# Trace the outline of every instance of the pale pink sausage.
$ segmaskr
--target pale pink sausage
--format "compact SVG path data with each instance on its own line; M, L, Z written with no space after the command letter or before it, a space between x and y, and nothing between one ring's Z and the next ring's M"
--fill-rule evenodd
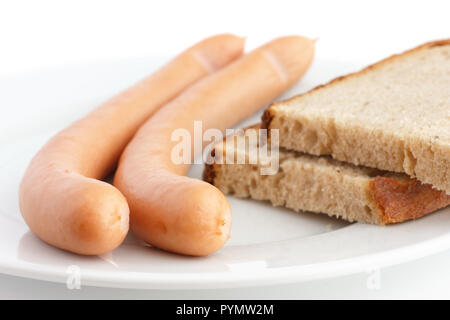
M129 209L125 198L114 186L96 179L102 179L114 168L121 153L136 131L158 108L172 99L190 85L240 56L243 50L244 40L236 36L224 34L206 39L183 52L158 71L105 103L52 138L38 153L31 162L23 178L19 193L21 213L32 232L44 241L56 247L76 253L90 255L100 254L113 250L122 242L129 229Z
M171 136L175 129L187 129L193 137L193 124L195 120L202 120L204 129L215 128L223 130L232 126L247 117L282 93L301 77L310 65L314 54L314 42L306 38L294 36L277 39L255 50L216 73L200 81L161 109L141 127L122 155L115 177L114 184L127 197L130 208L131 227L136 235L155 247L182 254L201 256L209 254L221 248L229 236L231 224L231 209L226 199L220 191L210 184L184 176L190 166L186 164L177 165L171 159L171 150L177 142L171 141Z

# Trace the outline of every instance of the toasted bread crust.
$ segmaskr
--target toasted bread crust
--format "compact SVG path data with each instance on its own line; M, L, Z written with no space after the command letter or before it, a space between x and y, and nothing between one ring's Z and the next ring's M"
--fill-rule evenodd
M384 59L366 67L359 71L335 78L326 83L317 86L305 93L297 95L283 101L276 102L271 104L264 112L262 116L262 122L261 127L266 129L270 129L270 125L274 117L275 109L277 105L282 103L284 104L289 102L300 97L306 96L316 91L332 85L336 83L344 80L351 77L358 76L376 68L386 63L401 57L405 54L421 50L435 47L439 46L450 45L450 39L443 39L429 42L421 45L417 47L407 50L401 53L392 55Z
M380 221L384 224L396 223L418 218L437 210L445 207L450 204L450 195L446 195L444 191L435 190L430 184L424 184L414 179L409 179L403 180L384 177L375 177L369 184L369 189L374 200L381 213Z
M202 177L204 181L214 185L214 180L216 176L215 167L214 169L214 164L205 164L205 167L203 173L203 177Z
M274 111L269 106L264 112L262 116L261 128L264 129L269 129L272 119L273 121L274 115Z

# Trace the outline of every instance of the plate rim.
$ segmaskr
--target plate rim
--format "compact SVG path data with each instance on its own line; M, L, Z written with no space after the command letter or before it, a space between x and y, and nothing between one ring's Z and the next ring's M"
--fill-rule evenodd
M450 248L450 233L424 241L417 244L371 254L329 262L323 262L300 266L282 267L256 272L240 272L230 271L226 272L190 273L146 273L125 271L109 272L94 271L82 272L81 279L81 286L88 286L129 289L183 290L217 289L255 287L305 282L342 276L364 272L371 272L376 268L382 268L405 263L442 252ZM39 272L34 268L35 264L28 262L22 262L19 266L8 259L0 259L0 273L8 275L58 283L67 283L67 273L60 268L51 266L40 267ZM421 247L420 254L417 254L417 247ZM221 281L217 281L219 274Z

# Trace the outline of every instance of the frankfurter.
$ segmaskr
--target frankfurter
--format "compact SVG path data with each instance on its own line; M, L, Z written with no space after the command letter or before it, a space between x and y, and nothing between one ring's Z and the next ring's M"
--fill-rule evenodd
M96 179L102 179L114 168L121 153L140 125L160 107L173 98L191 84L222 67L243 53L244 39L231 35L223 34L206 39L183 52L159 70L113 98L57 134L42 148L32 160L24 175L19 192L19 202L22 215L32 232L44 241L56 247L79 254L90 255L100 254L113 250L122 242L129 229L129 209L125 198L114 186Z
M185 177L190 164L176 164L171 158L171 152L176 143L170 138L175 129L186 129L193 136L195 119L203 122L203 129L215 128L223 130L246 118L282 93L302 76L311 63L314 53L314 41L298 36L291 36L277 39L251 52L218 72L203 79L184 92L161 109L141 127L122 155L114 179L114 184L127 198L130 208L130 227L136 235L153 246L169 251L186 255L201 256L211 254L223 246L229 236L231 224L231 211L230 206L223 194L215 187L202 181ZM199 155L191 152L193 158Z

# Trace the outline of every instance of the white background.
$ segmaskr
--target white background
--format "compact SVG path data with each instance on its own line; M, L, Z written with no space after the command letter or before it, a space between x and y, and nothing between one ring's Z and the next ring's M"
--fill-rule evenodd
M243 1L110 1L0 1L0 78L68 65L117 60L154 55L159 56L164 55L171 56L200 39L215 33L228 32L247 37L247 47L252 48L277 36L289 34L299 34L319 39L317 46L317 56L348 60L353 59L370 63L389 55L431 40L450 37L449 1ZM450 251L412 263L381 270L381 290L368 290L366 284L367 274L272 288L184 292L138 291L84 288L80 291L68 291L63 285L53 284L4 276L0 276L0 298L196 298L362 298L450 298ZM3 117L8 117L8 106L0 106Z

